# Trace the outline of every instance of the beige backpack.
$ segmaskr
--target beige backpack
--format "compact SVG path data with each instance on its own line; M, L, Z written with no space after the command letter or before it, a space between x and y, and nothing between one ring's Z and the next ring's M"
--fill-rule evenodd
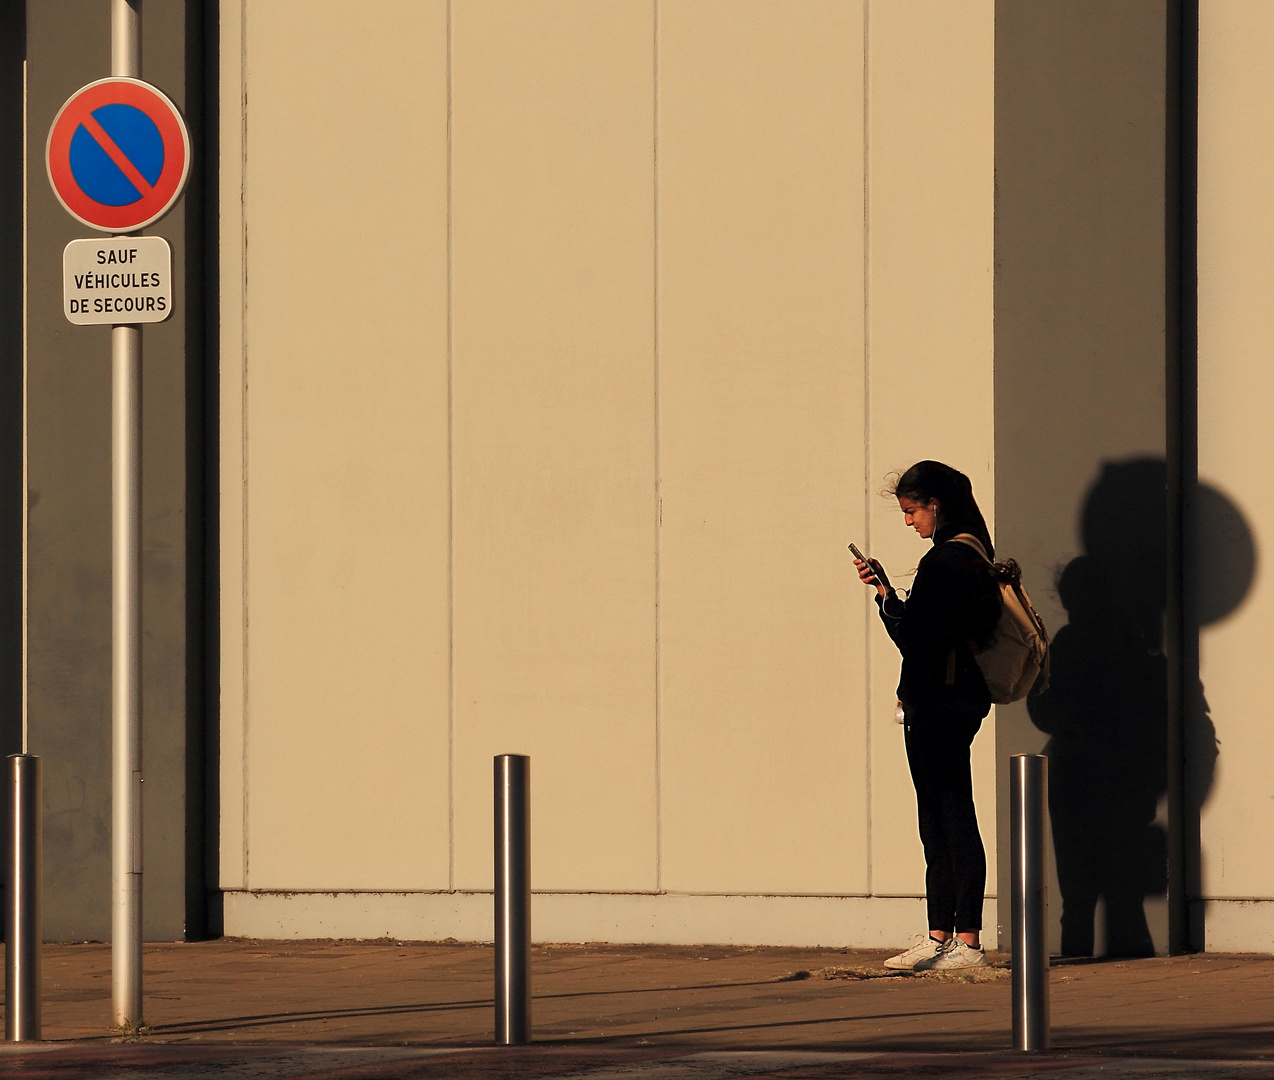
M1050 640L1044 624L1021 585L1021 569L1015 561L991 562L978 538L962 532L951 539L975 549L992 567L1001 594L1001 613L991 643L981 651L974 649L975 658L983 675L993 704L1007 704L1024 698L1039 681L1038 690L1046 689L1048 681L1048 651Z

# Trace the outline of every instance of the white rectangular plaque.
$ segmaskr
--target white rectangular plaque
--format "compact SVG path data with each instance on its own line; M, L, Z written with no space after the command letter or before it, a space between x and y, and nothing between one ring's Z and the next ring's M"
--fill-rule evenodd
M171 248L163 237L126 237L74 240L64 249L64 313L71 323L83 325L98 324L121 325L162 322L172 313Z

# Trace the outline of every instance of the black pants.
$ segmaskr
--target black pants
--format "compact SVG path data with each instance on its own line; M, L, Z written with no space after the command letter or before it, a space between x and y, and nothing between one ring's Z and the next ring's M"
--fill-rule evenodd
M929 929L962 932L981 931L986 862L973 802L970 756L971 743L981 723L981 717L942 710L917 710L907 709L905 743L910 770L917 796L919 827L926 863L926 891Z

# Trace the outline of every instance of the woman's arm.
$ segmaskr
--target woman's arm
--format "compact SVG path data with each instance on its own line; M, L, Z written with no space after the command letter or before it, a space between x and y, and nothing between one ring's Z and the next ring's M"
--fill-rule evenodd
M876 600L883 624L888 634L902 652L903 648L901 636L907 605L894 590L890 589L885 594L876 596Z
M903 615L905 604L889 582L883 567L877 560L866 561L855 557L854 563L862 582L875 588L877 594L875 598L885 627L891 638L898 644L897 636Z
M975 635L973 623L979 621L984 592L993 600L992 618L998 617L998 589L985 575L982 563L966 555L962 545L938 545L922 559L905 605L889 605L894 610L895 620L885 616L886 625L897 622L890 634L904 655L918 657L927 656L945 659L955 644Z

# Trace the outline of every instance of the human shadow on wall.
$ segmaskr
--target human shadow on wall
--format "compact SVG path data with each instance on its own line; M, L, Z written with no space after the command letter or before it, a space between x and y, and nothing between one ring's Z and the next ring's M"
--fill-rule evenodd
M1098 901L1104 901L1105 953L1114 956L1153 955L1155 949L1145 911L1146 898L1167 893L1167 837L1159 807L1168 787L1168 666L1163 647L1168 574L1166 465L1158 458L1107 464L1088 494L1082 513L1083 553L1061 570L1056 587L1070 621L1057 634L1052 649L1050 686L1027 702L1032 722L1049 736L1049 805L1062 906L1062 955L1093 955ZM1198 627L1233 611L1250 587L1256 558L1252 538L1240 512L1220 492L1202 485L1189 495L1192 519L1200 523L1187 564L1211 567L1207 598L1191 608L1189 637L1197 642ZM1200 810L1210 790L1218 751L1214 728L1197 674L1197 648L1186 647L1187 699L1183 717L1187 780L1184 816L1189 895L1198 896ZM1225 523L1225 551L1202 551L1217 548L1210 523Z

